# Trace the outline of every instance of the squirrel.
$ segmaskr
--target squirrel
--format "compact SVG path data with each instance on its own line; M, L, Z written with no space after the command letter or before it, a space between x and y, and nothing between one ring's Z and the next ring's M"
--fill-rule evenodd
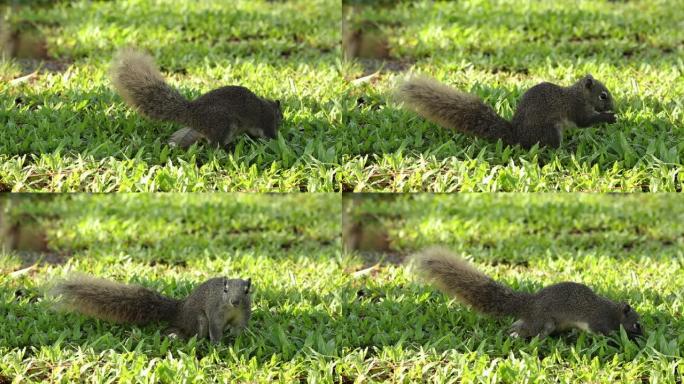
M251 279L244 280L221 277L209 279L194 289L190 295L182 300L170 298L139 285L128 285L84 275L77 275L56 284L50 291L51 296L61 296L60 307L89 316L117 323L144 325L150 323L163 321L169 323L171 329L180 331L181 336L188 337L209 338L212 343L217 344L222 340L224 329L228 326L236 332L245 328L251 316Z
M474 95L462 92L426 77L413 77L399 84L395 90L395 97L409 108L431 121L445 127L461 131L493 141L500 139L507 145L518 144L527 150L536 144L557 148L561 145L564 128L573 126L586 127L602 123L615 123L617 119L615 114L612 95L602 83L588 74L571 86L565 87L546 82L535 85L524 93L510 122L498 116L494 109Z
M467 262L443 248L432 247L414 256L419 270L434 282L437 287L480 312L495 316L513 316L517 318L510 330L512 337L531 338L535 336L542 338L554 333L574 328L606 335L623 327L630 340L643 335L637 312L626 302L617 303L596 294L586 285L573 282L562 282L548 286L535 293L515 291L499 283L477 270Z
M169 141L170 145L186 148L203 138L222 146L229 144L236 135L245 132L254 137L275 138L283 117L279 100L271 100L259 97L247 88L240 86L224 86L206 93L191 101L187 99L167 84L149 55L127 47L119 51L115 56L110 69L111 80L115 89L128 104L150 118L179 123L186 126L172 134Z

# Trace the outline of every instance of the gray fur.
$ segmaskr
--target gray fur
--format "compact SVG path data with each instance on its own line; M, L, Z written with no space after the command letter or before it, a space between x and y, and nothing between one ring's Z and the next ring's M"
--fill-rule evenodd
M416 256L419 269L436 285L447 294L455 296L461 301L469 305L480 312L495 316L519 316L527 312L530 304L530 294L514 291L490 278L474 268L464 260L454 256L448 250L436 247L427 249Z
M590 75L586 75L568 88L548 83L541 83L529 89L519 101L513 119L509 122L498 116L492 108L473 95L459 91L431 79L423 77L414 77L400 84L396 90L396 97L408 107L427 119L447 128L453 129L491 140L501 139L507 145L519 144L527 149L538 143L542 146L559 147L562 142L563 129L569 125L587 127L602 123L616 123L612 96L605 86Z
M251 316L251 280L228 279L220 277L211 279L197 287L183 303L178 316L173 325L182 330L186 334L198 334L200 338L209 336L212 343L219 343L223 336L223 332L226 327L239 331L245 327Z
M166 297L139 285L127 285L83 275L75 275L70 278L55 285L50 292L52 296L61 296L60 306L66 310L77 311L85 315L119 323L128 323L142 325L154 322L164 321L169 322L174 320L179 308L181 301Z
M512 335L527 338L536 336L544 337L555 332L575 328L585 328L593 333L607 334L619 330L621 325L630 337L641 336L642 332L638 314L626 303L617 303L598 295L585 285L572 282L564 282L551 285L535 293L516 292L504 286L478 271L467 262L443 248L429 248L415 256L419 270L438 286L442 290L483 313L498 316L513 316L517 318L511 329Z
M113 86L126 103L135 108L141 113L151 118L160 120L184 123L189 114L190 102L177 91L169 86L159 72L150 56L141 52L128 48L118 52L113 61L110 68L110 74Z
M274 138L283 117L279 102L258 97L250 90L241 86L225 86L206 93L191 102L167 84L149 55L132 49L123 49L115 57L110 69L113 86L126 102L148 117L155 119L183 124L214 143L226 146L237 134L246 133L253 137ZM191 142L190 137L179 140L178 131L171 138L171 143L185 148L201 137L193 136L196 140Z
M238 332L247 325L251 315L251 280L229 279L223 277L213 278L200 285L184 300L178 300L166 297L139 285L128 285L86 276L74 276L55 285L50 293L61 298L59 304L62 308L100 319L120 323L128 323L142 325L155 322L167 322L171 328L179 330L186 337L197 336L201 338L209 337L214 344L220 342L226 326Z

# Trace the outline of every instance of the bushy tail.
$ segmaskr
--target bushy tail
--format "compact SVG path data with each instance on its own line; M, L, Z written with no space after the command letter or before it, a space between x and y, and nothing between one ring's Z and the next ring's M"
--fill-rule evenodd
M160 321L172 321L179 311L180 301L165 297L153 291L138 285L127 285L83 275L77 275L58 283L51 289L50 294L54 296L61 296L61 301L59 305L65 309L78 312L88 316L119 323L144 324Z
M416 76L406 80L399 84L395 90L395 97L409 108L428 120L447 128L467 133L490 140L496 140L500 139L507 144L514 144L515 140L512 124L497 115L491 107L485 104L476 96L456 90L427 77Z
M472 267L469 263L444 248L429 248L414 256L418 269L447 294L452 295L480 312L496 316L519 316L528 312L526 308L529 304L531 297L529 293L516 292L490 278Z
M152 57L144 53L128 48L119 51L115 56L110 68L111 80L115 89L128 104L138 110L143 114L151 118L182 123L186 123L188 116L189 101L178 92L167 84L154 63Z

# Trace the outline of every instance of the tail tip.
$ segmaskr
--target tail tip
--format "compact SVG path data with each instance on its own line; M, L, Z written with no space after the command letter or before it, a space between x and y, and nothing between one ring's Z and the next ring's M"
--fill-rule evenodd
M432 264L438 261L445 259L454 259L458 257L451 251L447 248L443 246L436 245L432 245L425 248L419 251L412 255L411 259L414 264L416 264L419 270L424 271Z
M114 53L112 57L112 63L120 63L130 61L131 59L135 59L143 57L148 58L146 57L151 57L149 54L138 48L133 46L128 45L118 48Z
M130 72L134 70L151 72L156 71L153 57L146 52L132 46L125 46L120 48L113 54L109 69L110 75L113 79L115 79L125 72Z
M407 75L401 77L396 81L392 94L395 99L399 101L407 101L411 87L415 85L416 81L421 77L417 75Z
M397 81L392 93L395 100L401 102L414 109L424 109L425 99L430 99L434 101L435 98L442 97L443 94L448 94L451 90L445 85L440 83L434 79L425 75L413 74L401 78Z

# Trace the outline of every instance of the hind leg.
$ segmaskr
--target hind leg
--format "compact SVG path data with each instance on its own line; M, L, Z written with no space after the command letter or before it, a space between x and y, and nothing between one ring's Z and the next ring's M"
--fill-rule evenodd
M177 146L181 148L188 148L193 144L201 140L206 138L203 134L191 128L187 127L183 127L172 134L169 140L169 145L173 146Z
M552 320L532 321L519 319L510 327L510 336L528 339L538 336L541 340L556 330L556 325Z
M563 123L560 123L543 131L540 141L540 146L545 146L553 148L558 148L562 145L563 127Z
M197 322L198 327L197 331L197 335L198 339L203 339L208 337L209 335L209 322L208 318L204 314L200 314L198 317Z

